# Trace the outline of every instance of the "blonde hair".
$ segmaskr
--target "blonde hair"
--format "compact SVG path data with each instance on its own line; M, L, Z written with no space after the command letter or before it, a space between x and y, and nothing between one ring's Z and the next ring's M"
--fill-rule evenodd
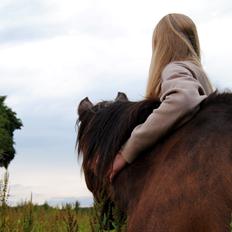
M169 14L163 17L159 22L155 28L153 33L152 42L152 54L150 66L149 71L147 87L146 92L146 98L158 98L160 94L161 83L160 82L160 78L163 68L169 63L173 61L179 61L190 60L196 64L196 65L201 66L201 60L200 47L198 35L196 27L193 21L187 16L182 14ZM208 83L210 86L212 84Z

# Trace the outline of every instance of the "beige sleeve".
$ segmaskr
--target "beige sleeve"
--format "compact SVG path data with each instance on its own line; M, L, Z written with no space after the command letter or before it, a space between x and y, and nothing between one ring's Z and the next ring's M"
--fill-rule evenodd
M121 150L123 156L126 161L130 163L136 158L139 152L143 150L156 143L157 140L161 137L180 119L186 114L192 111L201 101L208 96L203 93L205 92L201 85L193 76L190 70L180 63L173 62L167 65L164 69L161 76L161 96L160 98L161 102L160 106L151 113L148 117L145 122L136 126L132 132L130 137L124 145Z

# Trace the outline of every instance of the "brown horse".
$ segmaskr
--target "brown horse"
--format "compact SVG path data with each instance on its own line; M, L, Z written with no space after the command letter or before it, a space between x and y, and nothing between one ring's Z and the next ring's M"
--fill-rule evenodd
M111 166L116 154L124 142L128 139L133 128L144 121L154 108L158 107L160 103L155 100L146 100L138 102L129 102L125 94L119 93L115 101L104 101L94 105L86 98L81 101L78 108L79 120L79 128L77 141L79 154L83 154L83 168L87 185L97 199L101 187L106 186L108 195L128 216L127 231L134 232L167 232L171 231L180 232L221 232L230 231L230 227L232 208L232 94L215 92L201 103L199 112L189 121L177 129L171 130L153 146L142 152L134 162L121 171L112 184L108 182L107 173Z

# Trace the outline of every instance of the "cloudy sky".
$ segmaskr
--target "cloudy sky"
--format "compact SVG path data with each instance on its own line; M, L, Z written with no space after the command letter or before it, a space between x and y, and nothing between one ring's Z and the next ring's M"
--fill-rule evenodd
M0 5L0 95L8 95L6 103L17 112L18 117L22 119L24 127L15 133L16 148L17 153L9 168L10 176L10 202L18 202L28 199L32 191L34 202L42 203L46 200L52 202L67 201L77 199L84 205L91 203L91 193L87 190L74 149L76 136L75 125L77 105L81 99L87 96L94 102L113 99L119 90L125 92L131 100L141 100L144 94L151 54L151 38L154 27L161 17L168 13L175 12L187 14L194 20L198 28L202 50L203 64L214 86L222 91L226 89L232 89L231 66L232 42L232 4L230 0L164 0L160 1L148 0L141 1L131 0L27 0L1 0Z

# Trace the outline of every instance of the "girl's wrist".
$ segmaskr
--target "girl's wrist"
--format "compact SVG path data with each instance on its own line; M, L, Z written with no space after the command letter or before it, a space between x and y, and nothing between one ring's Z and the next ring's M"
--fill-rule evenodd
M120 151L118 153L122 158L125 162L125 163L129 163L124 156L123 152L120 148Z

